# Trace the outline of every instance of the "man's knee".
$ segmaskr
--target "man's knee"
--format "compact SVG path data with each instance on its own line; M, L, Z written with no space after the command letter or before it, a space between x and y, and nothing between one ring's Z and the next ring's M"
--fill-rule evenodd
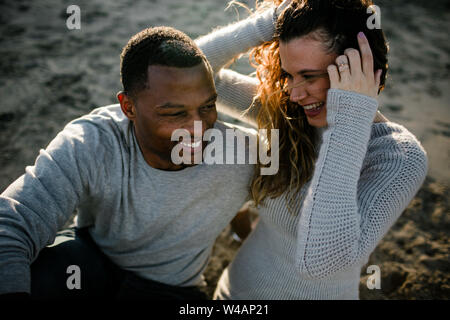
M111 275L111 271L107 261L90 237L83 232L75 236L65 235L67 238L63 241L57 242L62 239L58 236L54 245L44 248L31 266L31 292L32 298L41 299L85 297L100 296L110 293L112 282Z

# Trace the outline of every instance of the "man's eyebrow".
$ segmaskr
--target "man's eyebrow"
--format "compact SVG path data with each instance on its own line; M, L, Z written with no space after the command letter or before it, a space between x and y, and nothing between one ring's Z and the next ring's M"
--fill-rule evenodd
M156 108L161 109L179 108L183 108L186 106L179 104L175 104L169 102L165 103L166 104L156 106Z
M179 104L174 104L169 102L165 103L166 104L156 106L156 108L160 109L164 109L181 108L185 108L185 105ZM205 105L211 102L216 100L218 95L217 96L217 92L205 101L202 105Z
M217 92L216 94L215 92L210 98L205 101L202 105L205 105L216 100L217 100L218 96Z

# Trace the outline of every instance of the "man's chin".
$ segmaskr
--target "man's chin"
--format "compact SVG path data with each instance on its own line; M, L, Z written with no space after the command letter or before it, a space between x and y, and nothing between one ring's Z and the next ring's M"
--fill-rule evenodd
M183 168L196 166L197 165L202 163L203 161L203 156L204 155L200 154L196 157L193 155L191 156L190 161L182 162L179 166Z

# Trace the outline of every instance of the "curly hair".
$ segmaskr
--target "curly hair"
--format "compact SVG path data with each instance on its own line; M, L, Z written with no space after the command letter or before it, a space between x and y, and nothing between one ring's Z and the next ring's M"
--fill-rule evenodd
M356 37L357 33L364 30L372 49L374 60L374 70L383 69L379 91L384 88L388 66L387 61L388 45L381 29L367 30L366 22L371 13L367 13L372 1L363 0L293 0L278 18L276 28L276 34L273 40L264 43L250 52L250 62L256 69L256 73L259 83L257 94L254 101L260 106L257 118L258 129L279 129L279 172L275 175L259 175L260 169L263 165L258 162L251 184L250 191L252 199L256 206L263 204L263 200L267 197L275 198L285 194L288 209L291 209L293 202L303 185L309 181L313 174L317 152L317 143L318 139L317 130L308 123L303 108L290 101L287 89L287 80L282 74L279 51L279 41L287 42L293 39L308 35L322 42L326 51L342 54L346 48L358 48ZM268 2L278 5L283 1L279 0L268 1L264 0L261 7L267 7Z

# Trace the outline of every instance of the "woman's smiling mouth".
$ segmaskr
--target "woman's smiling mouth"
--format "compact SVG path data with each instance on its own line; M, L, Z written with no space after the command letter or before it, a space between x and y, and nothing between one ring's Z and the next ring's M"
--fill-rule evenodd
M302 106L307 117L314 117L320 114L322 111L324 107L325 103L324 102L320 102L318 103L311 104L304 106Z

